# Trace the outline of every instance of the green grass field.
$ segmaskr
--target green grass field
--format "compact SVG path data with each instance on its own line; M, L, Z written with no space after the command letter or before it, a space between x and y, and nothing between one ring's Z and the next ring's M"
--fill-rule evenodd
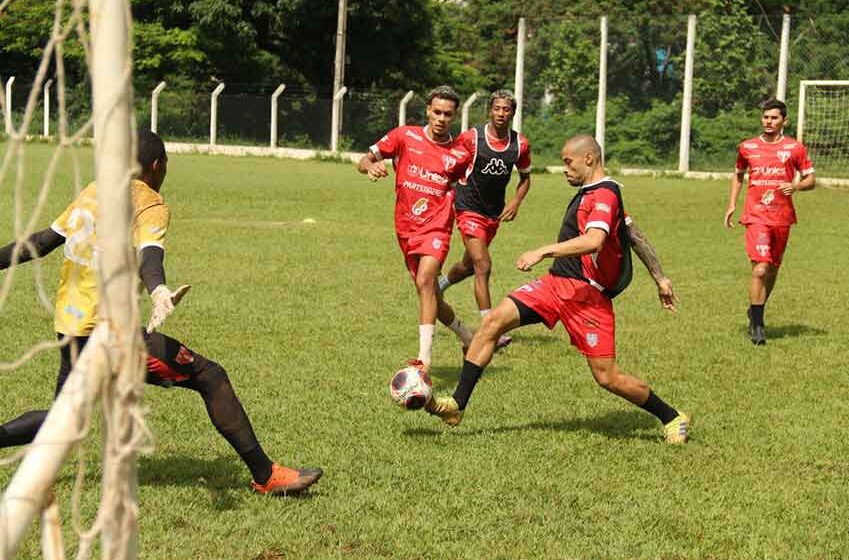
M389 402L387 384L392 372L418 351L416 297L394 237L392 181L373 184L344 164L173 155L163 193L172 210L166 265L170 285L192 283L194 289L162 330L227 367L266 451L282 463L323 466L326 475L305 499L267 499L248 491L248 471L208 422L200 399L188 391L151 388L145 395L157 450L140 460L141 557L147 559L637 559L839 559L849 557L849 440L845 437L849 383L845 216L849 215L849 192L823 189L797 196L799 217L774 295L767 310L768 346L753 348L746 336L748 266L739 227L727 232L721 224L727 197L726 183L640 179L626 180L625 201L630 212L653 241L682 301L677 315L662 311L647 273L638 267L631 288L616 300L620 365L648 380L658 394L696 417L692 441L681 449L663 445L655 418L598 388L562 328L529 327L516 332L514 344L493 360L458 429L449 430L424 413L402 412ZM504 225L494 245L493 293L497 299L532 277L512 267L520 251L553 241L572 190L560 176L534 175L532 190L515 223ZM0 315L0 360L11 360L37 341L52 337L52 313L39 306L32 285L32 265L17 270L15 291ZM0 379L0 419L50 403L59 356L52 350ZM461 361L460 346L448 330L440 326L435 343L434 381L438 391L452 390ZM97 502L99 456L96 437L90 444L82 522L91 523ZM71 199L73 170L66 159L41 225L45 228ZM75 544L69 504L76 469L68 464L58 482L68 546ZM452 288L446 295L467 322L478 323L470 282ZM12 236L12 188L7 182L0 191L0 244ZM29 191L46 164L50 146L28 146ZM59 251L45 260L46 284L52 296L60 258ZM34 530L19 555L23 559L40 555ZM14 467L0 470L0 484L6 486ZM450 261L460 256L461 243L455 235ZM89 151L80 174L90 178Z

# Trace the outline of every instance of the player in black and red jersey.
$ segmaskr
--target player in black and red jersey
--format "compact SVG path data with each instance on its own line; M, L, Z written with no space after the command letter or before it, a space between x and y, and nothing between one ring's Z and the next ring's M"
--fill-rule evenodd
M521 255L515 265L526 272L545 258L553 258L554 262L548 274L517 289L500 303L484 320L467 353L457 387L452 397L432 398L424 408L451 426L459 424L474 387L492 358L498 338L510 330L521 326L543 322L550 330L559 321L563 323L573 344L584 354L595 380L606 389L655 415L664 425L665 442L672 444L682 444L688 440L690 418L667 404L654 394L645 382L622 371L617 364L615 346L615 318L611 299L625 289L631 280L631 238L618 183L605 176L599 145L591 136L581 135L568 139L561 153L568 183L580 189L567 208L556 244L544 246ZM663 307L674 308L672 294L660 291Z
M745 244L752 267L749 295L750 306L748 312L750 337L754 345L765 345L764 308L774 287L792 226L797 221L792 196L796 191L812 190L815 186L815 171L806 149L800 142L783 134L787 121L787 106L781 101L773 99L763 103L761 115L762 135L742 141L738 148L736 169L731 181L728 205L724 221L726 227L731 228L739 194L742 188L745 172L749 171L749 181L743 214L739 222L746 227ZM794 180L797 172L800 176L799 181Z
M437 318L458 335L464 348L470 343L473 335L459 320L452 309L442 298L437 289L437 278L449 250L454 218L454 183L464 176L471 156L452 136L449 130L459 103L458 95L449 86L439 86L430 92L427 101L427 113L428 125L424 126L403 126L393 129L377 142L359 162L358 170L374 181L389 175L383 160L391 157L395 171L395 226L397 239L419 296L419 355L411 363L427 370L431 363L433 335Z
M516 99L509 90L497 90L489 97L489 123L465 131L457 140L471 153L473 159L466 176L457 186L455 203L457 225L465 246L465 251L461 260L453 265L446 274L438 279L441 292L452 285L474 275L474 291L481 317L487 316L491 309L491 297L489 287L491 260L489 249L501 222L509 222L515 218L531 184L531 151L527 137L509 128L516 109ZM519 180L515 195L510 201L505 203L506 190L514 167L519 171ZM500 342L504 345L510 343L510 337L505 335Z

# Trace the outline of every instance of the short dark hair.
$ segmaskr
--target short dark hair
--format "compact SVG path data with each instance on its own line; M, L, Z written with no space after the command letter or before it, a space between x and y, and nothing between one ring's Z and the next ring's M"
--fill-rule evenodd
M787 118L787 109L786 105L783 101L773 98L771 98L763 103L761 107L762 113L772 109L779 109L780 112L783 118Z
M509 102L514 113L517 107L517 102L515 97L512 91L505 89L500 89L495 91L490 95L489 100L489 104L490 110L497 99L503 99Z
M455 109L459 107L460 99L457 93L450 86L444 85L440 85L431 90L427 99L427 105L431 105L433 99L441 99L453 101L455 105Z
M154 161L163 159L165 155L165 148L163 140L155 133L148 130L138 131L137 142L137 160L143 169L147 169L152 165Z

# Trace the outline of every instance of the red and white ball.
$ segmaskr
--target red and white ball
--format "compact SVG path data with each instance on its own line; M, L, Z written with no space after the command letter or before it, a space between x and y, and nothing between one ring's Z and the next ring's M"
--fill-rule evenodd
M389 384L390 396L395 403L405 409L410 410L416 410L422 408L432 396L432 381L427 373L414 366L408 366L396 372L393 376Z

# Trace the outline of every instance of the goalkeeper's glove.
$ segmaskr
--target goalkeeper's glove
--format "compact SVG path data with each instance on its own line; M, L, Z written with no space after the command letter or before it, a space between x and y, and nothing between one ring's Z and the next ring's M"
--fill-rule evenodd
M147 332L151 333L158 329L169 315L173 312L175 307L181 300L190 288L190 285L183 285L173 292L164 284L159 284L150 294L152 301L152 305L151 316L147 328Z

